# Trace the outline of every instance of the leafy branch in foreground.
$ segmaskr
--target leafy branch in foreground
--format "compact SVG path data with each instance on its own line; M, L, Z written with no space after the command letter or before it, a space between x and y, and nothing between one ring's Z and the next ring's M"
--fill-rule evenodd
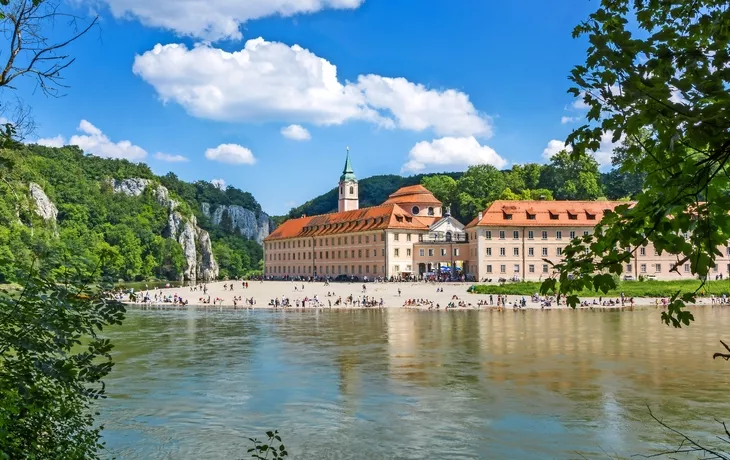
M31 271L21 292L0 291L0 458L69 459L97 458L102 447L100 440L101 427L95 427L92 405L93 401L104 397L105 387L102 380L112 369L111 342L98 336L105 326L122 323L125 311L122 304L104 297L101 290L70 284L57 284L43 279Z
M678 271L688 264L693 275L705 280L730 237L730 176L728 169L730 154L730 28L730 10L724 0L696 0L683 2L644 0L602 0L597 11L574 29L574 37L587 36L589 43L586 62L573 68L570 79L575 84L569 91L588 108L587 123L573 131L566 140L576 161L600 149L602 140L623 144L619 152L621 173L646 175L645 186L633 205L621 206L606 215L594 235L573 241L565 251L566 258L554 267L559 273L559 294L565 294L570 305L575 306L579 300L573 293L587 287L603 292L616 286L611 274L619 274L638 247L651 244L657 250L677 255L672 270ZM693 317L684 307L695 300L696 292L676 292L662 316L666 323L678 327L689 324ZM541 289L546 293L556 288L556 279L550 279Z
M265 443L255 438L248 438L255 445L246 452L251 453L251 458L258 460L266 460L270 459L274 460L281 459L288 456L288 453L277 431L267 431L266 435L268 439Z

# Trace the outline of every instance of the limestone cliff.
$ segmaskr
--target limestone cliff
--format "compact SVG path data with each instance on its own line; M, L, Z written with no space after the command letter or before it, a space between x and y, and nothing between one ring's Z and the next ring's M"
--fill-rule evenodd
M218 226L226 215L230 220L233 231L238 231L241 235L254 240L262 244L265 237L269 235L274 226L269 216L265 212L260 212L258 216L255 212L237 205L227 206L223 205L217 206L211 213L211 205L208 203L201 203L201 209L204 215L210 219L212 224Z
M48 222L54 226L56 226L58 210L54 204L45 193L41 186L32 182L29 185L29 189L30 195L35 204L35 211L43 220Z
M213 280L218 278L219 268L213 253L211 241L208 232L198 227L196 218L193 214L188 218L184 217L177 209L179 203L170 197L168 189L159 184L152 192L156 202L168 210L168 223L163 236L176 240L181 245L186 264L183 275L185 280ZM133 178L119 181L113 179L108 182L115 193L122 193L129 196L140 196L153 183L147 179Z

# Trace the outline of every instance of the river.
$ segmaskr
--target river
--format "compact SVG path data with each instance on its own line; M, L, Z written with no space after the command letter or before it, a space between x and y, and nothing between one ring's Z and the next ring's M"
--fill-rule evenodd
M108 454L125 459L178 459L247 458L248 437L262 437L267 429L279 429L292 459L601 458L645 454L676 445L675 438L650 418L647 405L664 421L698 439L709 440L723 431L714 418L730 421L730 363L710 357L721 349L720 338L730 339L730 308L694 308L696 322L680 330L664 326L656 309L627 312L563 311L506 311L417 312L398 309L303 312L260 311L130 310L124 325L108 331L115 345L115 368L107 380L108 399L99 404Z

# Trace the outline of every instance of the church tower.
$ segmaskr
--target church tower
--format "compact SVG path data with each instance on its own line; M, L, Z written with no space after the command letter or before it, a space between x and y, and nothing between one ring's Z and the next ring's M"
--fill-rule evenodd
M351 165L349 157L349 148L348 146L345 166L339 182L338 205L338 212L357 210L359 207L358 183Z

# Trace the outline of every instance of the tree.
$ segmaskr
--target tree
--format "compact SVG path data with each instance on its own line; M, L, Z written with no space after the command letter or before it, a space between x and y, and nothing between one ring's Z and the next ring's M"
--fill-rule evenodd
M549 164L543 167L540 180L540 187L551 190L557 200L594 200L602 195L598 165L595 159L589 155L584 155L580 157L572 157L567 151L561 151L552 157Z
M546 200L550 201L553 200L553 196L552 191L545 189L537 189L533 190L525 189L518 193L513 192L510 188L506 188L502 193L498 199L505 200Z
M505 187L504 175L496 167L489 165L477 165L469 167L462 177L458 180L456 190L457 198L456 202L457 206L457 216L462 222L467 222L474 218L481 211L487 207L488 203L498 198Z
M0 5L0 25L3 31L4 42L0 46L3 50L0 62L0 88L16 89L16 82L22 77L30 77L36 80L37 87L46 95L59 96L62 88L67 88L62 79L62 72L76 60L65 52L70 45L93 28L99 18L95 17L90 21L85 21L79 17L59 10L59 1L51 0L1 0ZM17 103L13 106L5 100L0 108L0 113L12 120L12 137L18 136L22 138L34 128L29 108L17 98ZM57 40L49 38L52 34L50 30L55 22L62 20L70 25L71 33Z
M587 36L589 43L585 64L574 66L570 78L574 85L569 91L588 107L586 123L568 135L567 143L572 146L572 159L578 161L599 148L602 139L627 140L621 166L624 173L646 174L645 187L635 196L636 204L621 206L606 215L592 236L566 248L564 260L555 267L559 270L560 292L568 295L568 302L574 306L578 299L572 293L588 286L602 291L616 285L611 274L619 274L636 249L651 242L656 249L678 256L674 269L689 262L692 274L704 279L714 265L720 247L727 246L730 230L730 176L727 165L730 158L730 93L727 88L730 83L730 12L726 2L707 0L684 2L660 2L648 0L602 0L596 12L574 29L574 37ZM677 293L672 298L662 320L677 327L688 324L694 317L682 307L695 299L694 292ZM553 278L543 285L543 292L556 288Z
M454 193L456 189L457 183L452 177L444 175L435 175L433 176L426 176L421 179L421 184L432 193L433 193L435 197L445 205L450 205L454 200Z
M504 172L506 186L513 191L518 193L525 189L534 189L538 187L543 165L532 163L522 165L514 165L511 170Z
M27 278L22 292L10 293L6 291L0 293L0 458L69 459L99 458L101 427L95 426L92 405L93 400L104 397L104 386L102 379L112 370L111 345L109 340L98 336L104 327L122 323L125 311L121 303L107 298L99 291L93 291L71 284L61 284L45 281L32 272Z

